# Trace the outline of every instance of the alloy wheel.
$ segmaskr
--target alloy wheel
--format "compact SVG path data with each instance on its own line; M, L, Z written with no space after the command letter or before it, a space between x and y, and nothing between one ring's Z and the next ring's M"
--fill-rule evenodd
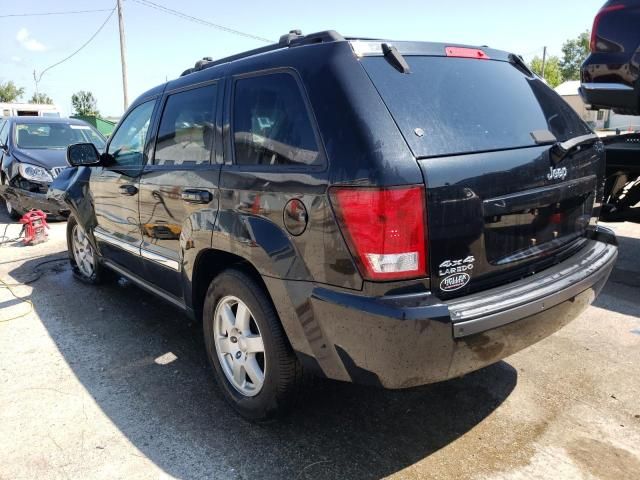
M233 296L225 296L218 303L215 311L213 326L216 351L223 371L230 384L242 395L252 397L259 393L265 381L266 363L264 343L258 327L253 315L246 304L238 298Z
M92 277L95 271L95 258L93 250L84 231L78 225L74 225L72 232L72 248L75 261L78 268L83 275L88 278Z

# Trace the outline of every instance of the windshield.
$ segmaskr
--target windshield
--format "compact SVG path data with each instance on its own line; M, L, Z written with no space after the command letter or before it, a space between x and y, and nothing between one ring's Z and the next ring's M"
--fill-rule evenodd
M429 56L405 56L412 72L408 74L399 73L382 57L364 57L362 64L378 90L416 157L438 156L532 146L536 145L530 133L539 130L550 130L559 142L592 132L569 105L541 80L527 76L508 62L501 61Z
M80 125L56 122L54 123L42 123L18 123L16 126L16 142L18 147L24 149L65 149L69 144L80 143L93 143L98 150L104 150L105 144L105 139L94 129L88 125Z

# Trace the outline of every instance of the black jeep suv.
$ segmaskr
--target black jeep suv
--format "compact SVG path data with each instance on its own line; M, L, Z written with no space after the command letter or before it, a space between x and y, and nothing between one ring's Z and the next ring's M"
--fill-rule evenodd
M91 144L70 145L67 156L72 165L94 167L70 169L55 182L53 194L65 196L72 212L68 225L69 258L78 278L98 283L107 269L117 272L202 321L207 352L224 396L244 417L262 419L286 411L307 374L392 388L409 387L456 377L495 362L551 334L577 316L604 286L617 255L615 235L596 224L602 194L603 146L569 106L525 66L520 57L493 49L434 43L349 39L331 31L305 36L292 32L277 44L218 61L203 60L179 77L140 96L126 113L101 156Z

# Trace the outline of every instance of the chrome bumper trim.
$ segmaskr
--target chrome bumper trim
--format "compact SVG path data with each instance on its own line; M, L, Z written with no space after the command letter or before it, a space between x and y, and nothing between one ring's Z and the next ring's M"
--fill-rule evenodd
M600 90L605 91L609 90L624 91L633 91L633 87L627 85L616 83L584 83L580 86L586 90Z
M550 308L574 297L604 280L609 276L617 256L617 246L590 240L591 245L562 263L541 272L538 278L534 276L511 284L473 295L471 300L463 299L449 305L452 320L454 337L458 338L482 332L522 319Z

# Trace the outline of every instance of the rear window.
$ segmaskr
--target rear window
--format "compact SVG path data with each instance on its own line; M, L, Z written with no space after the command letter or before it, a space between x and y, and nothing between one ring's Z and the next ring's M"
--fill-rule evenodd
M307 109L299 87L293 76L288 73L272 73L237 80L235 86L233 117L235 156L236 163L240 165L284 166L309 166L318 165L320 161L315 135Z
M550 130L560 142L590 132L589 128L579 117L572 108L541 80L528 77L508 62L446 57L406 56L411 69L411 74L400 73L382 57L363 57L362 63L396 121L416 157L436 156L534 146L531 132L538 130Z

